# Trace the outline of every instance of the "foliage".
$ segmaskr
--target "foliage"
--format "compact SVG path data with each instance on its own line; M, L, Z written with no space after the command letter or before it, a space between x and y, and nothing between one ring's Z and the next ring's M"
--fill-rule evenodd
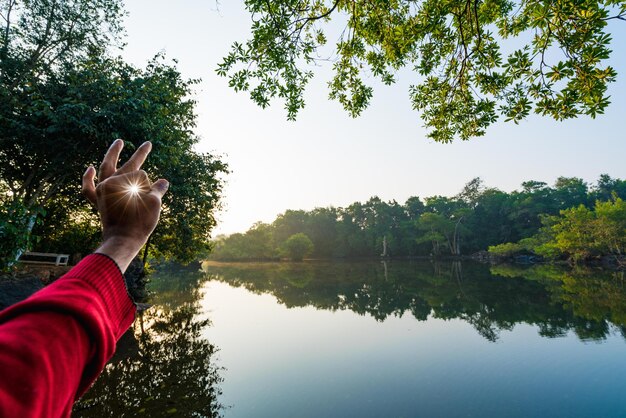
M591 209L583 205L561 210L559 216L551 216L542 218L545 226L533 237L522 240L518 243L508 243L488 248L490 252L497 255L503 253L506 249L531 251L548 258L566 257L575 263L603 256L611 256L622 257L626 251L626 202L615 196L613 200L605 201L596 201L595 206Z
M0 18L2 30L0 32L0 80L7 93L18 93L35 87L31 83L39 81L58 71L59 67L74 62L78 62L95 53L99 53L119 42L123 31L121 24L124 14L122 0L27 0L5 0L0 5Z
M569 257L575 262L581 261L595 256L610 255L622 255L626 250L626 202L618 198L613 201L602 202L597 201L593 211L582 206L561 211L561 215L551 227L554 238L549 244L554 246L561 253Z
M418 243L430 241L433 247L433 255L437 256L441 254L441 247L445 245L451 255L461 255L461 248L460 243L461 235L466 232L466 228L461 224L464 216L459 210L453 213L445 214L446 213L428 212L422 214L417 222L417 229L425 233L420 237L416 239ZM431 205L427 198L427 207ZM435 199L441 199L439 196Z
M41 237L36 246L37 250L43 252L61 252L71 254L73 263L83 255L96 249L101 239L101 227L97 214L90 208L70 197L59 196L45 204L45 216L40 217L38 222L32 230L32 234Z
M487 250L491 254L497 257L509 258L515 256L515 255L530 254L537 252L537 248L544 246L548 240L545 233L540 232L535 236L523 239L516 243L507 242L493 246L489 246ZM545 251L539 254L548 258L555 258L552 254L547 251Z
M307 235L303 233L298 233L289 237L285 242L280 245L282 254L294 261L302 261L303 258L309 255L313 252L314 247L313 243Z
M330 99L337 100L351 116L356 117L368 106L373 95L373 88L364 81L369 74L387 85L394 83L399 69L412 68L418 81L408 90L413 108L421 113L432 139L443 142L483 135L487 127L499 118L518 123L532 112L559 120L585 115L593 117L604 112L609 103L606 85L615 81L617 74L606 62L612 52L608 22L613 19L626 21L626 2L618 0L575 1L571 0L544 2L535 0L453 1L414 1L282 0L276 1L246 0L245 4L252 17L251 38L243 43L236 41L217 69L218 74L229 79L229 85L236 91L248 91L252 100L265 109L275 97L284 100L288 118L293 120L304 105L303 92L313 73L309 68L322 61L331 60L335 75L329 83ZM335 46L329 53L325 47L338 25L342 26ZM331 20L334 25L324 28Z
M127 64L120 58L109 56L106 50L119 40L123 12L119 0L73 0L65 2L39 0L24 2L8 1L0 5L6 28L2 35L2 59L0 63L0 175L5 197L22 201L29 210L67 204L68 217L61 222L52 218L46 219L45 243L68 244L57 236L66 227L79 234L74 218L84 217L85 209L78 180L89 163L96 165L112 141L121 136L127 143L121 159L127 158L141 142L151 140L154 149L144 168L152 178L168 178L171 190L163 199L164 209L160 225L150 240L154 255L188 262L209 249L209 234L215 224L214 211L218 209L222 186L221 175L227 172L226 165L213 155L198 153L193 149L198 140L193 131L196 125L195 102L191 97L197 80L184 80L174 64L157 55L143 70ZM87 252L92 242L91 230L85 230L84 245L78 252ZM76 234L70 241L78 244L81 238Z
M554 223L551 228L554 238L545 245L549 248L553 246L561 253L567 254L575 261L581 261L586 259L597 252L596 243L593 235L594 225L594 216L593 212L581 204L580 206L561 211L561 217L554 219Z
M518 254L525 250L525 249L521 244L517 243L505 243L492 246L488 246L488 252L496 256L503 257L510 257L516 254Z
M608 192L626 197L625 181L602 175L597 185L589 186L580 179L559 177L553 187L541 182L533 181L524 182L521 189L508 193L484 186L480 179L473 179L454 197L433 196L423 199L411 196L404 205L394 201L386 202L375 196L365 202L356 202L344 208L317 208L310 211L288 210L278 216L272 224L256 224L246 233L217 238L214 242L215 249L210 258L218 260L256 260L277 258L280 244L294 234L305 233L315 245L311 257L319 258L379 257L383 250L383 240L387 242L387 254L392 257L465 255L488 249L503 256L510 256L519 251L527 253L540 251L543 256L550 258L561 257L562 253L549 245L553 235L551 225L560 210L588 204ZM613 249L618 236L611 232L607 222L603 229L605 235L611 235ZM617 222L618 216L614 213L611 218Z
M598 243L599 249L606 254L612 254L620 256L626 254L626 201L620 198L615 198L614 200L602 202L600 201L596 202L595 209L594 235Z
M27 207L19 200L10 200L0 199L0 271L5 271L15 262L18 256L18 251L29 250L36 241L38 237L27 232L31 223L34 222L37 216L43 213L40 209L32 210Z
M258 222L244 234L237 233L229 236L219 236L213 242L213 248L211 254L211 258L221 260L253 260L272 259L277 255L275 247L273 245L273 238L271 228L269 225Z

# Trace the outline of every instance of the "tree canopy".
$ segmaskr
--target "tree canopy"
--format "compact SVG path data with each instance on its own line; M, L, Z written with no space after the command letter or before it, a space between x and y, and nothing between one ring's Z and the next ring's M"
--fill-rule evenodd
M351 116L356 117L370 104L374 89L366 81L370 75L388 85L396 81L398 71L406 67L414 71L414 82L408 90L412 105L421 115L432 139L443 142L483 135L487 127L500 118L518 123L532 112L559 120L585 115L593 117L604 112L609 103L607 85L616 79L617 73L606 61L612 53L609 20L626 20L626 2L618 0L552 1L524 0L425 0L419 1L397 0L373 1L341 0L246 0L245 5L252 18L251 38L244 42L236 42L217 68L218 74L228 78L230 86L237 91L248 91L252 100L264 108L275 98L284 100L288 118L293 120L305 104L303 97L306 85L313 76L314 65L326 61L333 62L334 77L328 82L330 99L338 101ZM337 37L335 45L327 46L329 38Z

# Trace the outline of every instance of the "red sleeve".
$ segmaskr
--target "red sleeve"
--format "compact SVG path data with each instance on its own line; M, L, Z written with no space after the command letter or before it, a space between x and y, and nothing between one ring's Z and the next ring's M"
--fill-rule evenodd
M5 418L14 417L69 417L74 401L86 391L115 351L116 342L132 323L136 308L128 296L121 272L115 263L109 257L99 254L92 254L84 259L64 276L24 301L0 312L0 416Z

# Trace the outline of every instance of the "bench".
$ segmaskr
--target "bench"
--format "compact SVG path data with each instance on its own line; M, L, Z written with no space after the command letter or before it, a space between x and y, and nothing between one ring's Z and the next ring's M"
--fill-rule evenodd
M68 265L70 255L68 254L41 253L35 252L25 252L19 259L19 263L30 264L42 264L60 266L64 266Z

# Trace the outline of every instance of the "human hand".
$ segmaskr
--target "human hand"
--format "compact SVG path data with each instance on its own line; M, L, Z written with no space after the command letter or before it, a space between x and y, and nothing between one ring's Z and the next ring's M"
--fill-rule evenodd
M82 189L85 196L97 209L100 215L103 229L103 245L96 251L111 256L124 271L145 243L158 222L161 206L161 199L170 184L162 178L152 184L141 167L152 148L150 141L142 144L121 168L117 169L117 162L124 144L119 138L109 148L100 167L97 187L94 181L96 169L91 165L83 175Z

